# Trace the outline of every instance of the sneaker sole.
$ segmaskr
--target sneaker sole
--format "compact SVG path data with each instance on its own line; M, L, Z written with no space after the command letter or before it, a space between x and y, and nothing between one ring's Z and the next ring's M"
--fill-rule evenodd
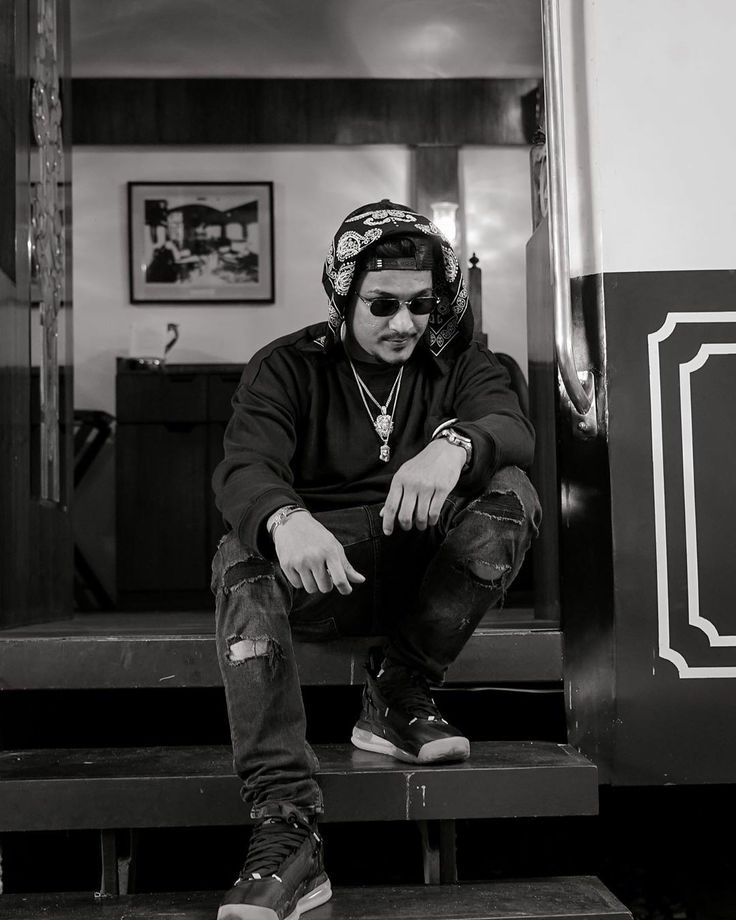
M429 763L459 761L467 759L470 753L470 745L468 739L462 736L457 736L438 740L424 744L418 754L414 755L398 747L386 739L366 730L354 727L351 739L353 745L360 749L383 754L404 762L413 763Z
M244 904L222 905L218 911L217 920L280 920L277 912L270 908L262 906ZM327 880L300 898L294 909L284 920L297 920L302 914L327 902L332 897L332 891L329 879Z

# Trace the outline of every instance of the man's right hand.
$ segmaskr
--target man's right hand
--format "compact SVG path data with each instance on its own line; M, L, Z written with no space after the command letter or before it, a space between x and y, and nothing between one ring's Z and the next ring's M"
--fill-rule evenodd
M274 544L279 562L284 573L294 588L302 588L311 594L316 592L329 593L335 586L340 594L346 595L352 593L352 584L362 584L366 578L354 569L347 559L344 549L335 536L308 512L298 512L291 515L274 530Z

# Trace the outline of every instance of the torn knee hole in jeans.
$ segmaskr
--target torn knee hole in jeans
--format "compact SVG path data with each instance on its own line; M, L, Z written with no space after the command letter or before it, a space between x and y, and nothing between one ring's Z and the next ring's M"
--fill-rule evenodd
M251 583L264 579L274 579L274 573L273 564L257 556L252 556L245 560L235 562L226 569L223 579L223 590L226 594L236 590L244 584Z
M500 588L505 592L508 577L511 571L511 566L507 564L497 563L475 558L468 558L462 561L464 570L474 583L483 588L494 589Z
M501 492L495 491L477 499L468 505L468 510L494 520L510 522L519 525L523 524L525 519L525 513L523 505L518 495L512 491Z
M279 662L283 659L284 655L281 645L274 639L268 636L251 637L236 635L227 639L228 646L227 659L229 664L234 667L240 666L249 661L261 660L266 662L270 670L274 671Z

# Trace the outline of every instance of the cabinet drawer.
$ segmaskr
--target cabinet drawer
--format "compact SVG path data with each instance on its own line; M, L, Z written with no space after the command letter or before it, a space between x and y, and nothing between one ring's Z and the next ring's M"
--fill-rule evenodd
M116 380L117 417L119 422L197 423L207 421L207 377L203 374L168 373L164 370L147 372L118 373Z
M209 374L208 384L209 388L208 397L208 416L210 421L221 422L228 422L232 413L231 400L237 388L242 375L242 369L238 371L231 371Z
M207 461L207 425L176 426L153 424L141 425L119 424L116 435L117 502L117 578L119 591L153 592L207 590L209 586L209 565L212 554L208 529L212 499Z

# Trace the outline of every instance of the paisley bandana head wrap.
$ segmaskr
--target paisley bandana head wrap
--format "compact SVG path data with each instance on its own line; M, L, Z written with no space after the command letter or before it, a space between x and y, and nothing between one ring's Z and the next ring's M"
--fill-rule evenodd
M362 206L349 214L340 227L331 244L325 261L322 280L329 299L328 335L322 344L328 346L339 340L341 327L351 298L353 285L357 278L356 265L364 264L371 248L380 241L399 236L426 236L433 241L435 254L434 275L440 274L445 283L445 291L441 296L440 302L430 315L426 333L427 343L432 354L438 357L454 339L466 344L472 338L473 322L465 283L454 250L438 228L432 221L406 206L385 199L379 202ZM368 266L375 269L375 261Z

